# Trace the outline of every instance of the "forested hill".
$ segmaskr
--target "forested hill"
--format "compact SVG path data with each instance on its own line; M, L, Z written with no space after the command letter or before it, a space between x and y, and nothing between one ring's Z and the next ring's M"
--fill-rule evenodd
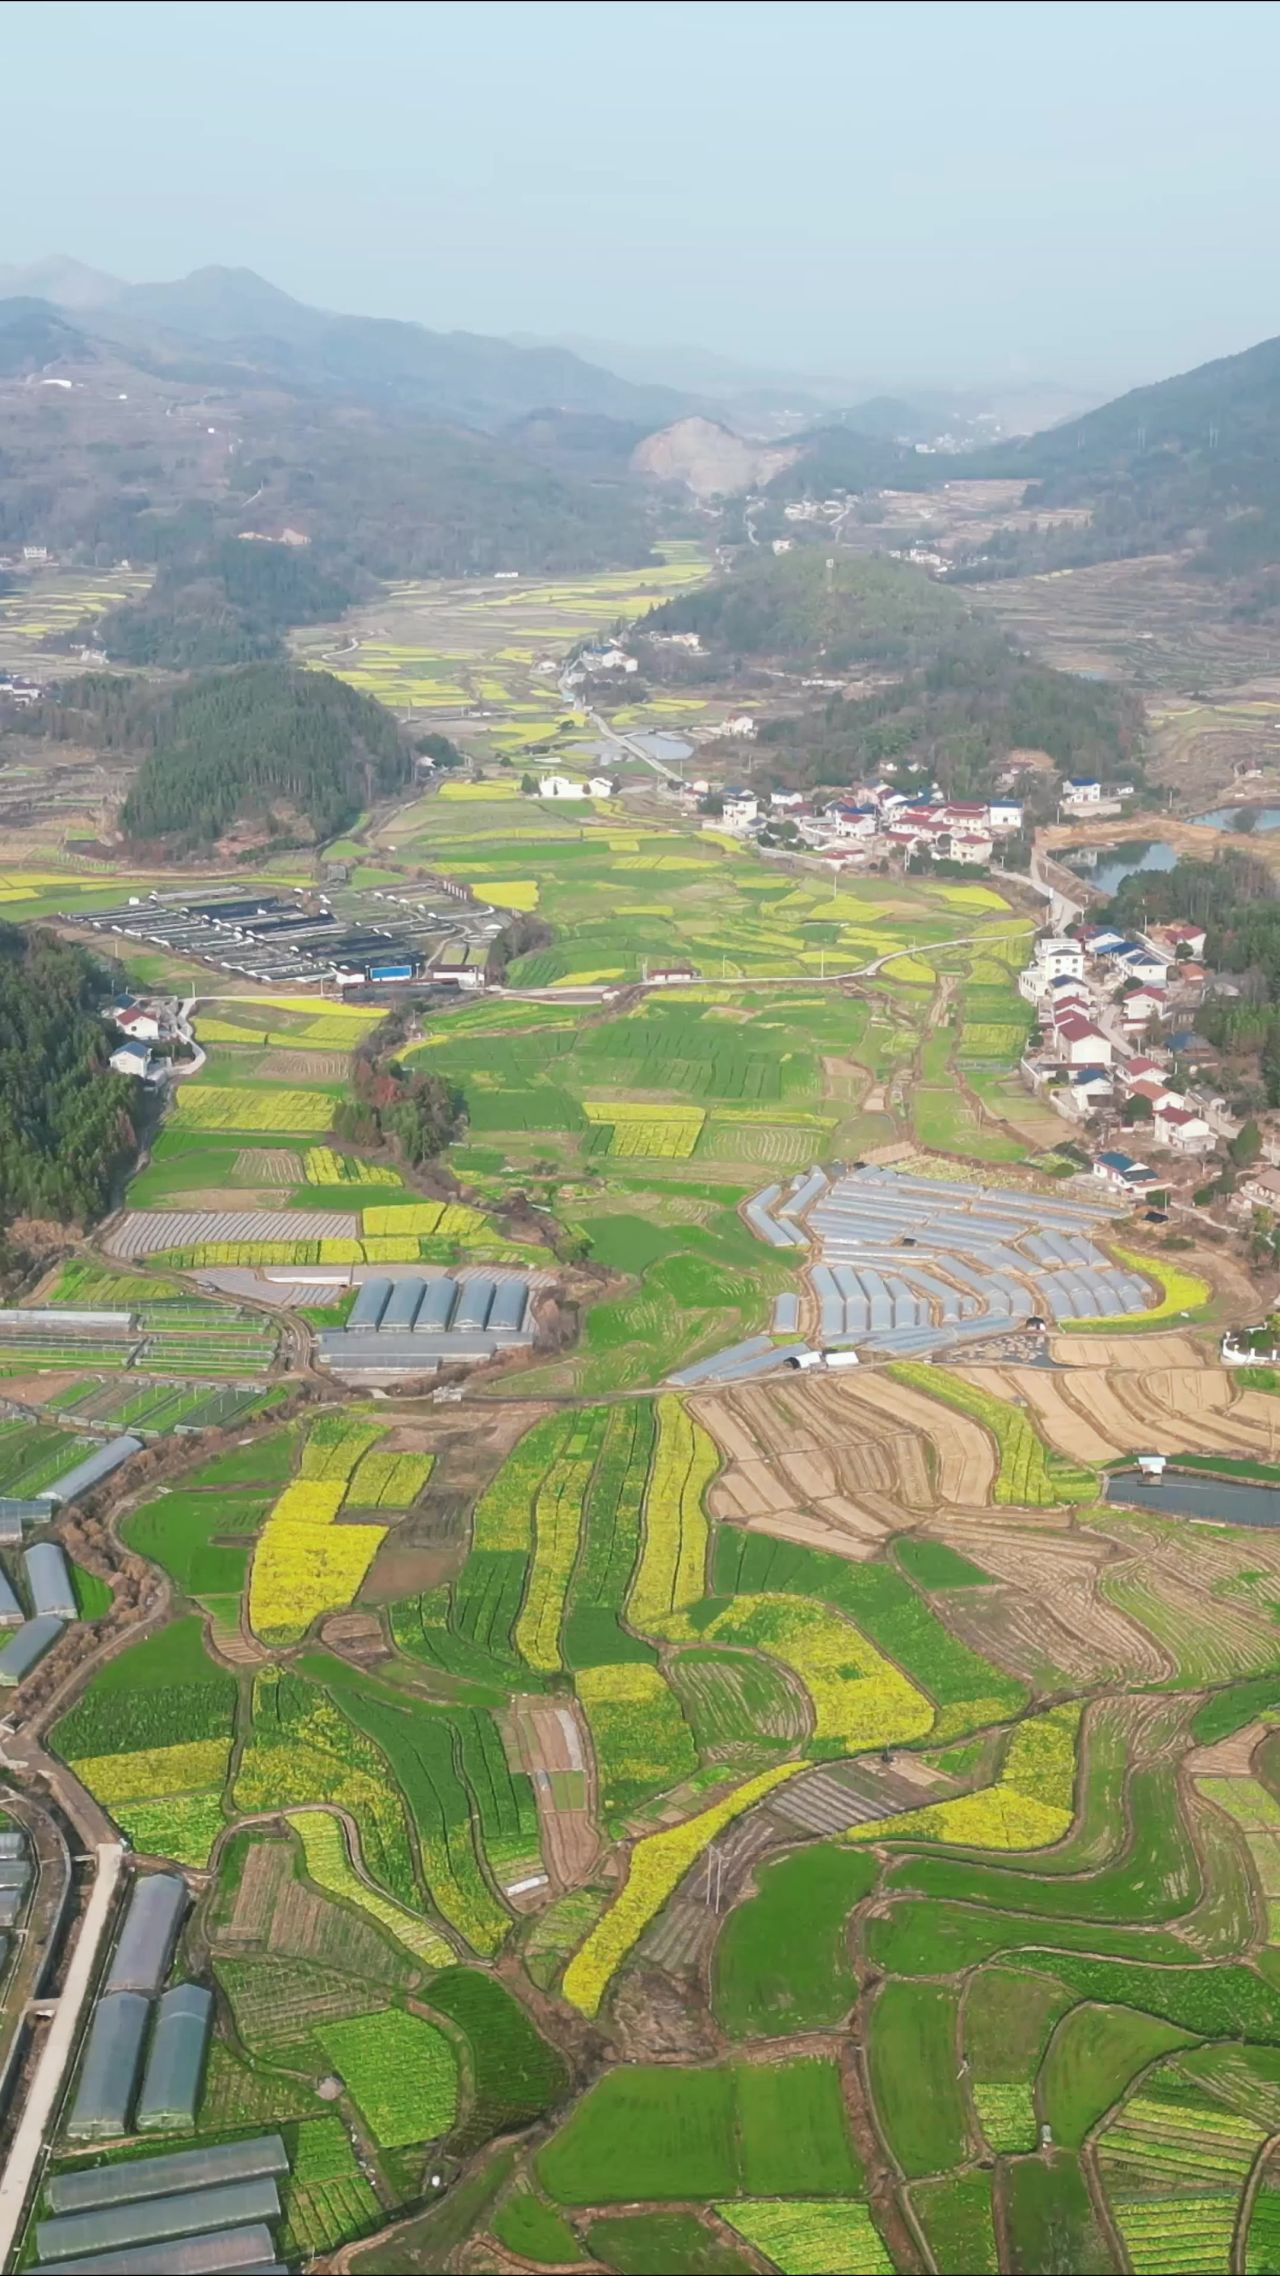
M101 1214L110 1202L113 1178L137 1147L131 1112L138 1084L110 1071L108 1033L98 1013L105 991L105 978L84 952L42 932L28 937L15 928L0 924L0 1221L7 1225L21 1215L82 1224Z
M653 609L635 628L638 635L696 632L713 659L769 659L796 665L821 664L842 670L861 663L900 667L927 658L969 623L970 609L956 594L907 565L883 556L854 556L812 548L777 556L769 552L745 561L730 574Z
M982 569L1018 573L1034 568L1194 546L1196 569L1226 579L1252 578L1280 563L1280 339L1271 339L1243 352L1127 394L1067 424L1027 438L981 470L1026 476L1029 504L1089 503L1095 508L1089 526L1069 532L1024 533L985 545ZM1272 606L1278 595L1269 591L1255 597Z
M242 824L260 837L314 842L341 832L363 806L402 787L412 777L412 755L390 715L381 705L328 674L268 662L195 678L175 688L96 675L65 684L58 701L32 720L50 732L81 737L105 747L147 754L121 811L121 827L134 843L165 843L176 852L211 846Z
M776 786L838 785L877 774L889 760L961 798L989 790L1013 749L1045 750L1062 771L1133 772L1141 733L1141 706L1125 692L1038 665L1019 652L962 594L910 566L882 556L828 555L821 548L753 558L726 576L652 611L635 630L648 678L689 670L685 654L645 639L651 632L695 631L707 651L697 668L713 675L760 660L772 668L823 676L866 669L884 683L871 692L848 698L834 691L815 703L797 686L798 710L763 727L758 748L762 774ZM1045 797L1052 798L1052 777L1045 775Z

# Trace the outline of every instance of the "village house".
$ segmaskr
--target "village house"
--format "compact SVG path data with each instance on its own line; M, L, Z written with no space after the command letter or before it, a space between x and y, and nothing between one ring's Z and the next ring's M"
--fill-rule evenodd
M1071 1067L1086 1067L1108 1066L1112 1063L1113 1047L1111 1041L1095 1024L1074 1010L1069 1010L1055 1021L1054 1047L1060 1060Z
M1156 1192L1164 1193L1168 1190L1164 1183L1148 1165L1137 1161L1122 1150L1114 1149L1099 1153L1092 1165L1093 1174L1111 1190L1130 1195L1137 1199L1151 1199Z
M1121 1017L1127 1027L1144 1027L1151 1019L1163 1019L1167 1013L1167 1002L1163 988L1145 985L1127 990L1121 999Z
M842 840L867 839L876 835L879 827L879 818L874 806L857 806L838 804L827 809L824 819L830 835Z
M587 796L587 785L583 781L556 773L541 775L538 780L538 796L547 799L580 799Z
M931 839L929 849L934 860L946 860L966 866L984 867L989 863L994 850L994 842L989 835L955 835L943 833Z
M991 800L986 809L986 819L988 827L997 834L1015 834L1022 828L1023 807L1018 801L1007 799Z
M759 801L755 793L741 788L725 788L722 794L721 805L721 821L731 828L744 828L757 820L759 816Z
M1238 1189L1239 1195L1244 1201L1280 1214L1280 1168L1266 1167L1254 1169L1246 1180L1242 1181Z
M1156 1141L1186 1154L1200 1155L1212 1152L1215 1142L1214 1134L1208 1122L1192 1109L1180 1103L1176 1104L1165 1102L1156 1108L1152 1128Z
M1102 798L1102 786L1098 779L1090 777L1075 777L1067 780L1062 793L1062 804L1077 808L1099 805Z
M1207 938L1205 928L1187 921L1178 920L1149 927L1151 939L1166 950L1171 961L1182 952L1194 959L1203 959Z

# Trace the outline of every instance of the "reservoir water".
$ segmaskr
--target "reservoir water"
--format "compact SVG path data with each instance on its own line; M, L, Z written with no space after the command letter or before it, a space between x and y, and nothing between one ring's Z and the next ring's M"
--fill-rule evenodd
M1280 806L1251 806L1244 804L1216 808L1193 817L1198 824L1244 836L1271 831L1280 828ZM1237 818L1243 814L1251 814L1256 817L1250 829L1238 831Z
M1178 858L1176 848L1162 841L1131 840L1110 848L1090 848L1066 853L1060 857L1066 865L1104 894L1113 894L1125 878L1135 874L1168 871L1176 866Z
M1107 1477L1105 1498L1110 1502L1125 1503L1166 1515L1264 1528L1280 1528L1280 1487L1168 1474L1161 1481L1143 1477L1137 1472L1125 1472Z

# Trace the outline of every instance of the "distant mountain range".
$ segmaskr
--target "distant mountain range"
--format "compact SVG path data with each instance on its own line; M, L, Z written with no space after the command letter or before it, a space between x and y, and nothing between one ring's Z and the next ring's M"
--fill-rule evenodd
M74 322L86 338L104 340L160 370L222 378L239 366L288 388L357 399L379 408L493 429L547 406L658 427L693 406L675 389L634 384L558 346L522 347L502 339L460 332L438 333L414 323L337 314L306 306L249 270L208 266L172 283L128 284L60 256L22 267L0 268L0 299L40 300Z

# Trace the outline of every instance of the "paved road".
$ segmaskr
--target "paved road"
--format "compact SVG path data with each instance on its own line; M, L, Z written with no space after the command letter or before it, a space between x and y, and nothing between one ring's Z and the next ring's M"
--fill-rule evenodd
M119 1843L102 1843L96 1848L97 1869L94 1885L80 1926L63 1990L58 1999L0 2183L0 2267L9 2264L38 2170L42 2151L77 2042L81 2017L93 1978L99 1950L109 1923L124 1854Z

